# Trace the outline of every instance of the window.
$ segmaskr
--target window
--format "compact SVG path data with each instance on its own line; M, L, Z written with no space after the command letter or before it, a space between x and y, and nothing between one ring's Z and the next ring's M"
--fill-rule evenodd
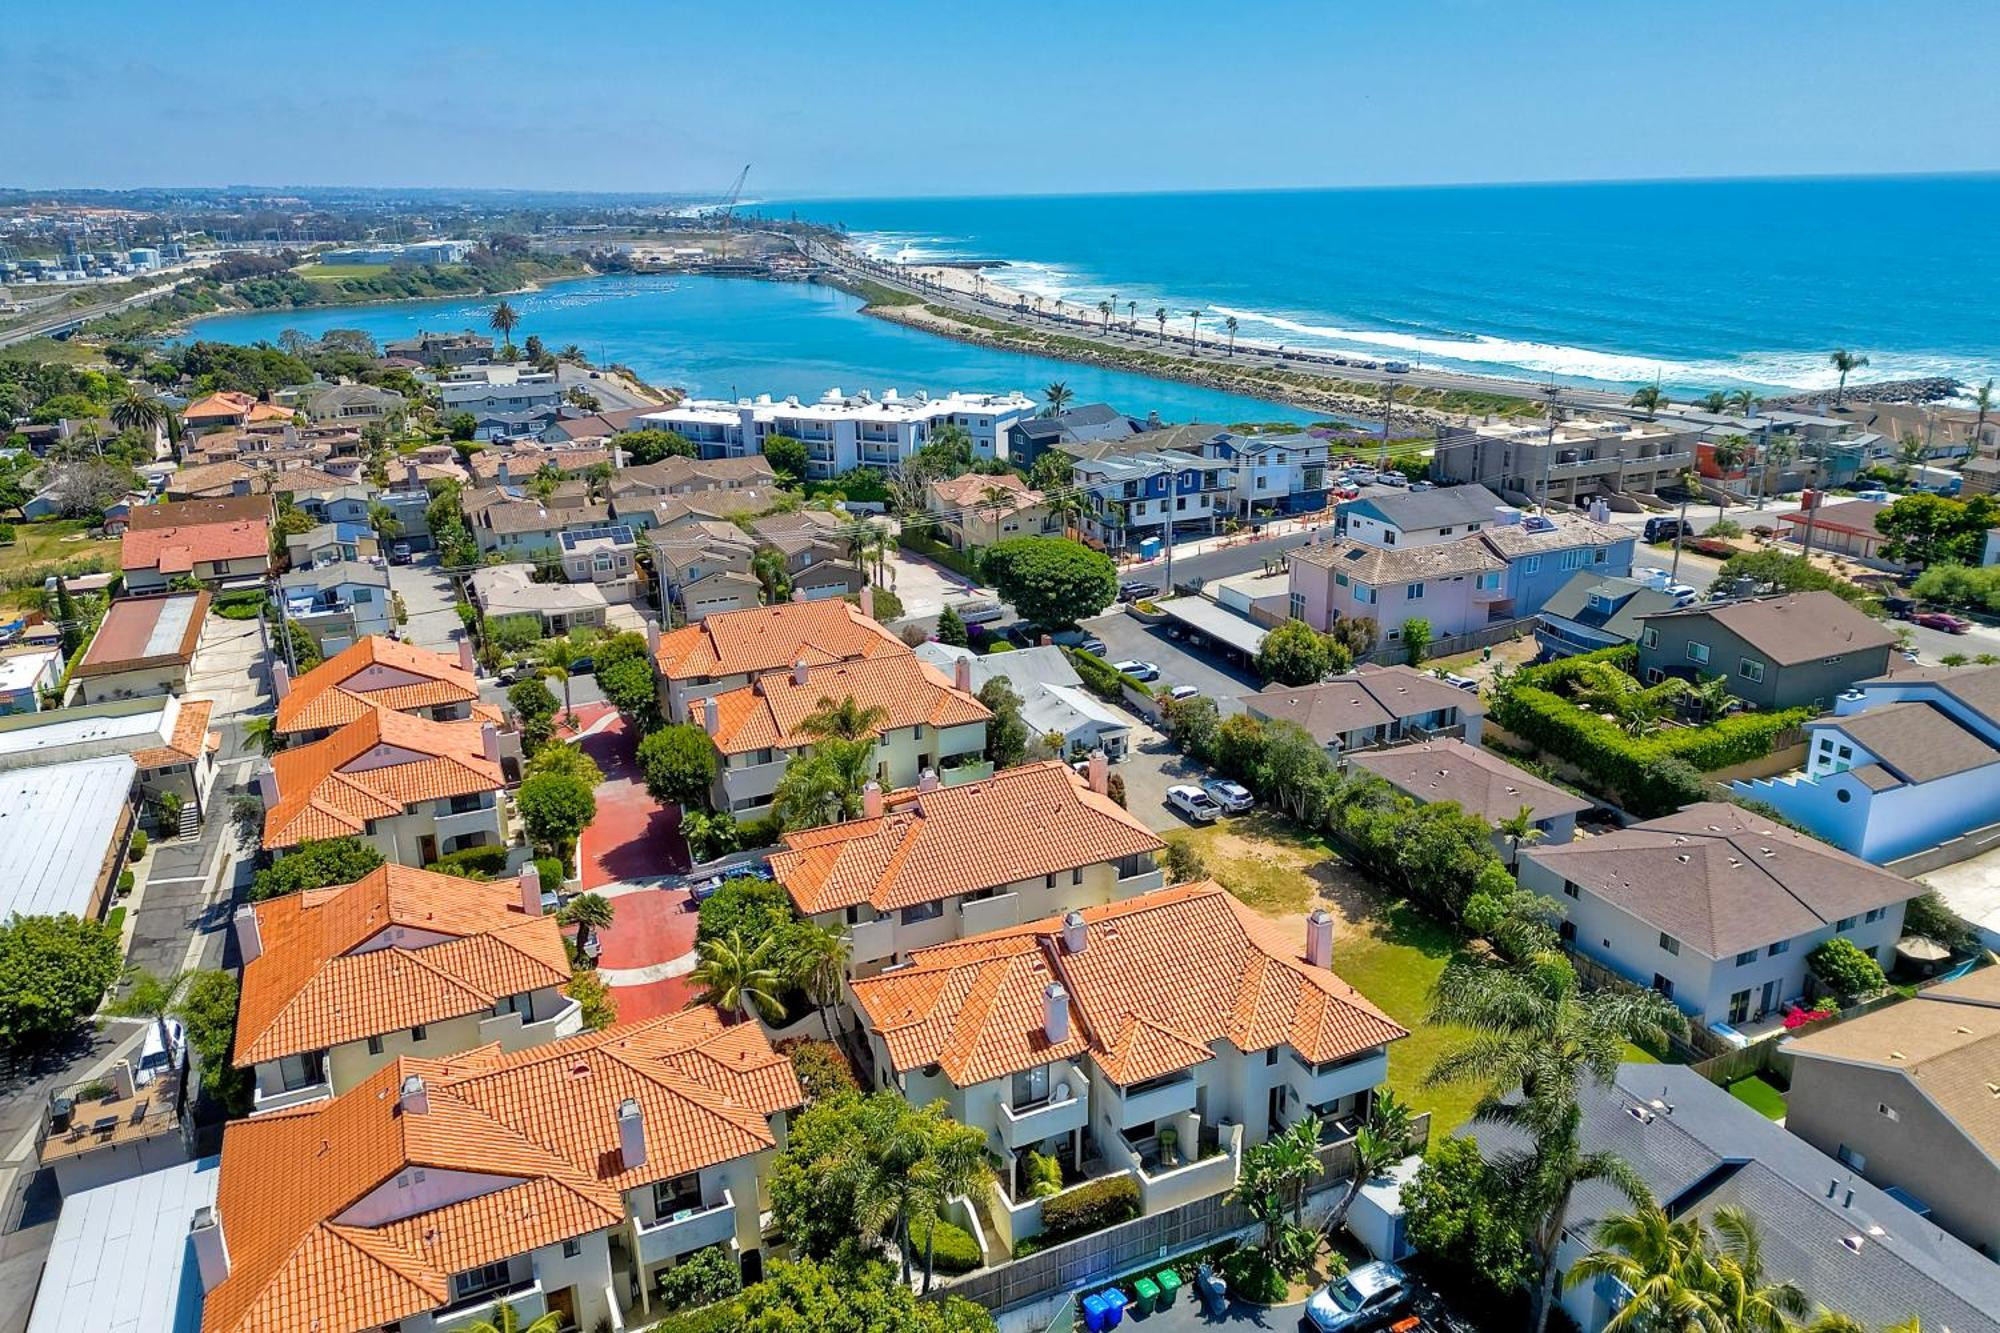
M461 1301L492 1291L504 1288L509 1285L511 1273L509 1261L501 1260L463 1272L455 1274L453 1278L453 1290L454 1298Z
M413 1041L419 1043L425 1041L427 1037L427 1026L419 1024L413 1027L411 1031Z
M1052 890L1055 886L1056 877L1052 872L1045 876L1045 889Z
M1674 937L1662 931L1658 938L1659 947L1673 956L1678 956L1680 949L1680 942Z
M1838 1146L1835 1156L1837 1160L1850 1169L1856 1172L1864 1172L1867 1158L1862 1154L1843 1143Z
M1649 649L1658 648L1658 632L1656 628L1647 627L1642 633L1642 645Z
M309 1051L283 1057L279 1062L280 1080L284 1091L293 1091L323 1083L326 1079L323 1052Z
M1761 682L1764 677L1765 666L1763 662L1748 657L1739 659L1738 676L1753 682Z
M1737 953L1735 961L1736 966L1740 967L1756 962L1760 955L1757 949L1752 949Z
M1871 924L1881 920L1887 915L1887 908L1877 908L1867 911L1864 917L1864 922Z
M1396 531L1392 529L1385 529L1382 534L1383 542L1384 546L1392 546L1396 544Z
M1652 989L1664 997L1671 999L1673 995L1674 987L1672 980L1662 974L1655 973L1652 983Z
M1454 529L1449 526L1439 528L1439 536L1449 536L1453 534Z
M1573 899L1580 899L1580 889L1578 885L1572 882L1566 880L1563 885L1563 894Z
M1885 1103L1878 1103L1878 1114L1892 1121L1898 1121L1900 1117L1896 1109Z
M1607 563L1608 548L1593 548L1591 555L1591 563L1595 565L1601 565Z
M1279 1054L1278 1050L1275 1046L1266 1049L1266 1063L1267 1067L1277 1064Z
M1298 620L1305 620L1305 599L1304 594L1295 592L1290 594L1289 603L1289 614L1291 619Z
M1522 573L1530 575L1539 573L1542 558L1538 555L1531 555L1524 559L1522 565Z
M933 919L941 915L943 908L942 903L933 901L914 905L899 910L899 922L903 925L910 925Z
M1831 753L1833 749L1833 740L1829 737L1822 736L1818 743L1819 750L1823 753Z
M677 1212L699 1210L702 1206L698 1175L688 1174L673 1179L654 1182L653 1190L655 1215L660 1218L672 1218Z
M1836 925L1836 933L1843 932L1853 928L1856 923L1857 918L1853 916L1847 916L1837 920Z
M378 1035L372 1035L367 1038L367 1050L369 1055L381 1055L384 1049L383 1038Z
M1728 1007L1728 1021L1733 1024L1747 1021L1752 991L1746 989L1733 993L1730 997Z
M580 1256L581 1250L581 1243L579 1238L571 1237L564 1240L562 1244L562 1254L565 1259L574 1259Z
M1710 655L1708 646L1702 643L1690 641L1686 649L1686 656L1689 661L1699 664L1707 664Z
M1767 951L1767 956L1774 957L1789 952L1790 940L1781 940L1769 945Z
M1853 749L1851 745L1841 745L1838 751L1838 757L1843 760L1851 760L1853 756Z

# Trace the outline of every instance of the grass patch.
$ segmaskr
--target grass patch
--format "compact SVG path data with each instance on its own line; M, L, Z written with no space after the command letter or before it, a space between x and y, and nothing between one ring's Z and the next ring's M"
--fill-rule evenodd
M361 279L379 277L389 272L392 266L386 263L366 264L328 264L314 263L302 266L295 271L300 277L315 281L338 281L346 279Z
M1168 841L1190 845L1200 854L1209 874L1244 902L1265 915L1304 913L1312 908L1317 870L1335 861L1332 851L1319 839L1302 836L1292 824L1262 810L1239 818L1220 820L1208 826L1174 830L1162 836Z
M1743 1102L1768 1119L1775 1121L1783 1119L1788 1111L1785 1095L1759 1075L1751 1075L1728 1084L1727 1089L1730 1095Z

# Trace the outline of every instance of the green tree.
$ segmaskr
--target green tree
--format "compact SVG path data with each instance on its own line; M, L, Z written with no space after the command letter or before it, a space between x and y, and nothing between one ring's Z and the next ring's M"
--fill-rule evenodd
M1870 364L1868 356L1854 353L1842 347L1829 353L1829 362L1838 373L1839 381L1833 405L1838 408L1844 399L1845 387L1849 376L1852 371L1866 367Z
M162 976L135 966L127 971L125 993L106 1007L107 1012L117 1016L146 1019L153 1024L163 1049L169 1048L167 1020L177 1010L196 973L183 970Z
M784 553L774 547L764 547L757 550L752 558L751 572L760 583L764 605L775 605L790 602L792 594L792 585Z
M1532 845L1546 837L1546 831L1540 828L1532 806L1524 804L1514 814L1499 821L1494 830L1509 841L1509 870L1518 870L1518 857L1523 845Z
M947 1220L943 1214L953 1197L972 1199L990 1177L987 1163L986 1136L982 1130L952 1121L933 1107L926 1152L918 1178L922 1186L922 1207L927 1216L923 1227L924 1267L923 1294L928 1295L932 1288L935 1269L935 1243L938 1230Z
M478 420L471 412L459 411L449 415L443 423L450 440L461 442L469 442L473 440L478 430Z
M516 793L515 803L528 836L540 849L563 860L566 869L571 867L571 856L576 838L595 819L596 803L591 787L573 776L550 773L526 778Z
M1650 1199L1631 1210L1601 1219L1595 1230L1595 1249L1578 1259L1564 1279L1567 1287L1608 1277L1624 1285L1632 1295L1605 1324L1605 1333L1627 1333L1635 1329L1707 1328L1715 1293L1711 1290L1715 1275L1708 1262L1707 1240L1700 1217L1691 1214L1676 1221Z
M1116 567L1108 556L1064 539L1051 537L1021 537L1001 542L988 549L985 566L987 575L1001 595L1024 619L1048 627L1068 626L1095 615L1113 602L1117 593Z
M558 918L560 924L576 927L576 948L579 955L586 958L594 956L589 949L594 936L612 924L616 912L612 902L599 893L589 892L577 895L559 909Z
M766 1280L747 1288L735 1304L740 1320L731 1326L749 1333L974 1333L993 1333L992 1316L978 1305L956 1296L937 1301L921 1300L904 1284L897 1283L891 1270L879 1262L850 1260L834 1267L809 1261L773 1262Z
M511 686L506 697L519 725L524 751L531 756L552 739L554 718L558 701L540 677L532 677Z
M803 829L860 816L863 789L872 774L878 731L889 715L879 706L860 707L850 695L838 700L822 696L814 713L802 720L796 729L816 742L809 753L792 759L775 792L773 807L786 829Z
M807 475L809 456L804 443L792 437L781 435L771 435L762 442L761 450L781 485L797 486L802 484Z
M1028 480L1031 487L1045 493L1062 490L1071 485L1073 462L1071 456L1058 449L1048 449L1036 457L1028 472Z
M81 646L86 629L86 623L73 596L68 589L64 577L57 575L55 593L60 646L65 662L71 661Z
M669 430L645 429L623 433L614 440L615 445L625 451L629 464L641 466L659 462L669 457L698 458L698 448L678 433Z
M382 864L385 858L374 846L354 836L306 841L282 855L270 866L257 872L253 881L252 898L261 900L296 892L355 882Z
M600 767L578 744L559 742L542 746L528 759L524 769L524 777L547 773L557 773L572 777L594 788L605 781L605 777Z
M520 324L519 312L507 301L503 298L494 308L489 316L488 327L500 334L504 344L511 347L513 330Z
M164 425L168 414L164 405L156 398L139 390L136 386L128 386L125 392L111 407L108 414L110 420L120 431L136 431L151 435Z
M666 726L645 737L637 747L637 760L648 791L656 800L685 808L706 806L717 769L715 744L702 727L689 724Z
M607 661L602 648L596 658L595 675L601 694L620 711L634 729L643 734L649 733L659 726L659 705L657 684L652 663L647 655Z
M253 1101L253 1079L250 1071L234 1065L235 1036L240 998L237 976L222 970L202 970L191 975L172 1014L184 1023L188 1045L194 1054L202 1090L232 1117L247 1114Z
M1344 646L1300 620L1288 620L1266 633L1257 656L1257 669L1266 682L1290 686L1302 686L1317 683L1330 673L1348 670L1352 664L1351 657Z
M1064 381L1054 381L1049 384L1044 391L1046 406L1042 415L1049 417L1061 415L1074 400L1074 393Z
M571 678L573 667L584 654L584 645L573 633L547 639L541 643L537 654L542 673L547 678L559 680L562 687L564 715L573 715Z
M760 1018L777 1025L785 1020L785 1011L778 997L785 980L776 955L777 936L769 936L751 945L740 932L733 932L725 939L710 938L697 945L698 961L689 978L702 988L700 1003L715 1005L732 1021Z
M1432 637L1432 627L1427 618L1416 617L1403 622L1403 641L1407 656L1408 665L1419 666L1427 656Z
M1641 409L1648 419L1652 419L1661 407L1667 405L1667 400L1659 385L1646 385L1634 392L1629 401L1630 405Z
M966 625L954 607L946 606L939 616L936 629L937 638L939 642L956 647L966 647L969 641L969 637Z
M1213 699L1202 694L1184 700L1172 701L1165 706L1166 730L1183 752L1198 760L1207 761L1212 755L1221 723L1218 706Z
M830 1041L835 1038L831 1013L843 996L846 970L851 954L850 940L840 931L801 921L791 925L785 936L785 970L790 980L805 992L819 1010Z
M987 727L986 757L999 770L1019 765L1026 759L1029 737L1027 725L1021 713L1022 702L1005 677L994 676L980 687L976 697L994 714Z
M1475 1138L1447 1137L1432 1140L1419 1172L1402 1193L1410 1242L1425 1254L1476 1281L1486 1283L1501 1293L1531 1286L1537 1271L1531 1247L1532 1221L1482 1155Z
M1900 497L1876 516L1876 529L1890 539L1880 548L1886 558L1916 565L1952 564L1977 567L1981 560L1987 531L2000 522L2000 501L1984 494L1962 501L1931 494L1919 494Z
M559 1333L564 1325L560 1311L548 1311L529 1324L523 1325L513 1305L503 1302L496 1310L492 1318L477 1321L467 1326L465 1333Z
M0 926L0 1049L17 1051L29 1046L54 1044L69 1036L79 1020L91 1013L121 972L119 935L105 923L66 915L12 917Z

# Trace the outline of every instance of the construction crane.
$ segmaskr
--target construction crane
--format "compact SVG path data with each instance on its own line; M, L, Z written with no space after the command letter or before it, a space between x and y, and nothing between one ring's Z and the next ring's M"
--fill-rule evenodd
M723 200L720 210L722 238L722 258L725 262L731 258L730 230L734 211L741 196L751 164L745 164L738 174Z

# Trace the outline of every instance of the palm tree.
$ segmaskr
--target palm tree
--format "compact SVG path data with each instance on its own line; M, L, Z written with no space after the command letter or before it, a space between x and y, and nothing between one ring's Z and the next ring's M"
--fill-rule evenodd
M1074 399L1074 393L1064 381L1050 382L1044 391L1047 407L1043 415L1053 417L1061 414Z
M1629 1211L1602 1218L1595 1229L1595 1249L1580 1258L1565 1277L1566 1287L1605 1277L1611 1278L1633 1294L1604 1325L1604 1333L1624 1333L1637 1329L1695 1329L1716 1327L1717 1276L1710 1263L1709 1242L1702 1222L1692 1215L1675 1222L1656 1202L1648 1200Z
M1753 1217L1740 1205L1719 1206L1710 1223L1720 1243L1715 1265L1720 1281L1720 1304L1725 1327L1738 1333L1789 1333L1795 1326L1794 1321L1805 1314L1809 1306L1801 1289L1791 1281L1770 1281L1765 1269L1760 1240Z
M784 985L783 977L771 957L779 935L770 933L753 947L745 943L740 930L733 930L727 939L712 939L699 943L699 961L689 975L693 981L704 988L699 1002L717 1006L729 1021L761 1018L776 1025L784 1020L785 1012L777 997Z
M1837 409L1844 399L1844 391L1849 374L1854 370L1870 365L1868 356L1854 353L1844 348L1838 348L1829 354L1829 363L1840 373L1834 404Z
M1769 492L1777 476L1781 476L1784 466L1799 457L1799 445L1791 437L1781 435L1767 443L1763 450L1763 480L1760 484L1760 497Z
M851 942L847 936L838 931L806 923L801 926L792 942L787 967L791 980L810 997L819 1009L830 1041L836 1036L831 1022L832 1008L841 997L845 972L851 953Z
M592 892L579 895L561 907L558 913L558 923L577 927L576 946L579 956L593 957L590 948L594 935L611 926L615 912L613 904L601 894Z
M392 540L403 533L403 523L395 511L386 504L377 501L370 503L368 512L370 524L380 538Z
M172 1045L168 1038L167 1019L177 1008L196 974L185 970L173 972L164 978L142 969L134 968L125 974L129 985L128 993L107 1007L109 1013L119 1016L150 1019L156 1027L162 1048L171 1051Z
M1099 302L1098 309L1103 318L1103 330L1108 333L1109 323L1112 312L1115 307L1115 302L1111 300L1104 300Z
M244 741L263 756L267 758L277 753L281 747L281 738L275 731L275 717L252 717L243 723Z
M561 680L565 713L573 715L573 709L570 671L578 657L582 655L576 642L572 637L565 635L543 641L539 647L540 670L543 677Z
M984 1182L988 1174L985 1132L975 1127L959 1124L939 1115L934 1125L921 1177L931 1224L926 1228L923 1291L928 1294L933 1284L935 1235L946 1205L954 1197L970 1197Z
M856 522L849 530L847 536L847 549L849 559L865 572L869 569L871 558L879 556L885 551L887 540L883 530L871 521ZM879 567L874 581L880 582Z
M1165 324L1169 313L1164 305L1156 308L1155 317L1159 325L1161 342L1165 342Z
M1531 846L1540 841L1546 836L1546 831L1538 826L1532 805L1523 804L1515 814L1499 821L1496 826L1496 831L1508 839L1510 848L1509 869L1518 871L1518 856L1523 845Z
M1729 403L1729 396L1725 392L1717 390L1708 393L1700 401L1701 406L1710 413L1721 414L1725 411Z
M1922 464L1927 454L1921 440L1914 431L1904 431L1901 437L1896 458L1903 477L1907 480L1915 469Z
M1711 447L1712 458L1718 470L1724 477L1744 464L1750 453L1751 443L1747 437L1740 434L1731 434L1720 439Z
M752 573L761 583L766 605L774 605L790 601L791 585L784 554L773 547L763 547L756 552L752 561Z
M166 408L155 398L143 393L135 387L129 385L121 398L113 404L108 415L113 424L121 430L158 430L168 418Z
M1373 1097L1366 1122L1355 1136L1353 1159L1346 1190L1328 1217L1324 1228L1330 1235L1342 1225L1360 1191L1365 1184L1402 1160L1408 1153L1412 1119L1410 1109L1386 1087Z
M1188 312L1191 323L1190 342L1190 355L1198 355L1198 324L1203 312L1197 308Z
M816 739L835 739L847 741L872 740L878 730L889 718L888 711L880 706L859 706L851 694L837 702L827 695L818 700L815 712L799 722L797 730Z
M1075 522L1080 519L1085 507L1082 496L1074 490L1064 490L1047 497L1046 506L1051 517L1056 518L1061 524L1064 537L1073 536Z
M1984 427L1992 404L1994 380L1990 378L1976 391L1975 400L1977 411L1977 418L1972 437L1972 453L1977 456L1983 440Z
M1239 327L1237 318L1231 314L1224 320L1224 326L1228 334L1228 356L1233 358L1233 350L1235 338Z
M520 322L519 312L506 300L502 299L491 312L488 322L490 328L501 334L504 344L512 346L512 333Z
M1741 388L1730 393L1727 398L1728 406L1747 417L1763 400L1747 388Z
M1642 387L1634 393L1629 401L1630 405L1643 409L1648 419L1652 419L1661 407L1667 405L1668 401L1660 387L1656 384Z
M1136 301L1128 301L1126 302L1128 313L1128 323L1132 324L1136 324Z
M463 1333L559 1333L563 1326L562 1312L553 1310L547 1312L528 1325L521 1325L517 1314L511 1304L503 1304L496 1310L493 1319L478 1321L466 1327Z

